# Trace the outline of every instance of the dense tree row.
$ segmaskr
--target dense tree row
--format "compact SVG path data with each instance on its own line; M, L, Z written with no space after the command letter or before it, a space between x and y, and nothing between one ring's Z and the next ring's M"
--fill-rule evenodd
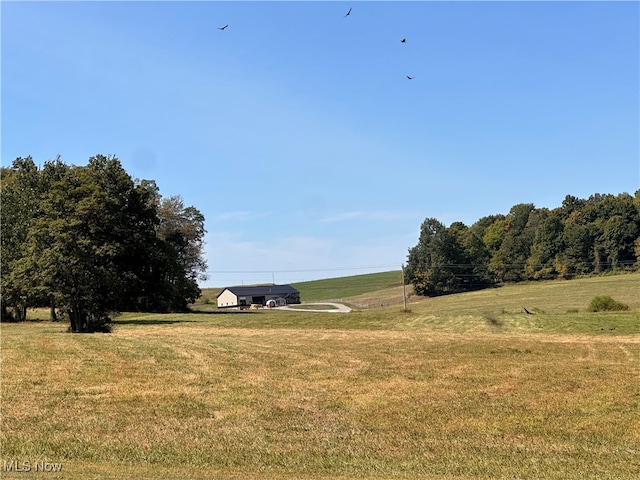
M185 207L180 197L162 198L154 181L133 181L116 158L99 155L91 158L86 166L68 166L58 158L38 168L30 157L16 159L10 168L2 168L1 175L1 300L2 320L25 320L27 306L51 306L52 318L58 309L69 319L71 332L109 331L111 320L108 312L130 310L161 311L183 310L201 294L197 282L207 268L203 258L204 218L195 207Z
M487 287L498 283L560 278L638 267L640 260L640 189L633 197L627 193L612 195L595 194L586 199L567 196L560 207L555 209L535 208L533 204L520 204L513 206L507 215L493 215L482 218L469 227L460 222L456 222L447 227L436 219L428 218L422 223L418 244L408 250L407 279L414 284L416 293L423 295L436 295Z

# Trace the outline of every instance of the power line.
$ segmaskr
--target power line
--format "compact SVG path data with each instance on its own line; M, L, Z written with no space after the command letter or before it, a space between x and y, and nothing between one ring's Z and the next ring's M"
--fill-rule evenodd
M207 270L206 274L257 274L280 273L299 273L322 272L357 270L363 270L379 268L397 268L397 265L374 265L372 266L348 267L342 267L318 269L299 269L277 270L272 269L266 270Z
M263 270L207 270L205 274L263 274L286 273L304 273L361 270L384 268L396 269L397 265L390 265L376 265L352 267L340 267L316 269L297 269L277 270L273 269ZM555 267L555 261L551 261L547 263L526 263L474 264L467 263L447 264L432 263L431 265L425 265L426 268L452 268L459 267L488 268L523 267L527 266L532 268L539 267ZM594 262L570 262L571 266L582 267L594 266ZM635 261L626 260L622 260L615 263L622 266L635 264ZM599 262L599 265L605 267L614 265L614 262Z

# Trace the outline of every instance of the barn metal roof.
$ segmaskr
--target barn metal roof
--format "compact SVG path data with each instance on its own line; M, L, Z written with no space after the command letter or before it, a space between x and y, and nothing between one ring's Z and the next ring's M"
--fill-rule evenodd
M237 286L225 288L218 296L220 296L227 289L237 296L246 296L253 295L251 296L270 295L279 295L296 294L300 292L289 285L267 285L263 286Z

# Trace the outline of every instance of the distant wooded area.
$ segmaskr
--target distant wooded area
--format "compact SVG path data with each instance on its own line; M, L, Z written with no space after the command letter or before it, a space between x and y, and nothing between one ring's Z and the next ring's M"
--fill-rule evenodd
M437 295L489 287L500 283L575 277L581 275L637 268L640 260L640 189L633 197L629 194L593 194L586 200L567 195L559 208L537 208L532 204L519 204L512 207L508 214L485 216L469 227L458 221L447 227L435 218L428 218L422 223L418 244L409 250L406 272L408 282L413 283L415 292L420 295Z

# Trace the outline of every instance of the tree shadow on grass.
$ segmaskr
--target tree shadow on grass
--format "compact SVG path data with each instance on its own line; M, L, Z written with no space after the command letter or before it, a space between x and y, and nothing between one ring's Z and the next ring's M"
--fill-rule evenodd
M243 310L227 309L229 310L224 309L212 310L201 310L193 309L185 313L191 314L204 315L228 315L251 314L255 314L259 312L259 310L248 310L250 309Z
M180 323L193 323L197 321L193 320L173 320L169 319L165 320L161 319L129 319L127 320L114 320L113 323L115 325L166 325Z
M150 319L142 318L138 319L135 318L131 319L113 319L113 325L167 325L179 323L194 323L198 320L184 319L160 319L154 318ZM226 315L255 314L255 312L247 311L201 311L193 310L186 312L182 312L182 314L205 315Z

